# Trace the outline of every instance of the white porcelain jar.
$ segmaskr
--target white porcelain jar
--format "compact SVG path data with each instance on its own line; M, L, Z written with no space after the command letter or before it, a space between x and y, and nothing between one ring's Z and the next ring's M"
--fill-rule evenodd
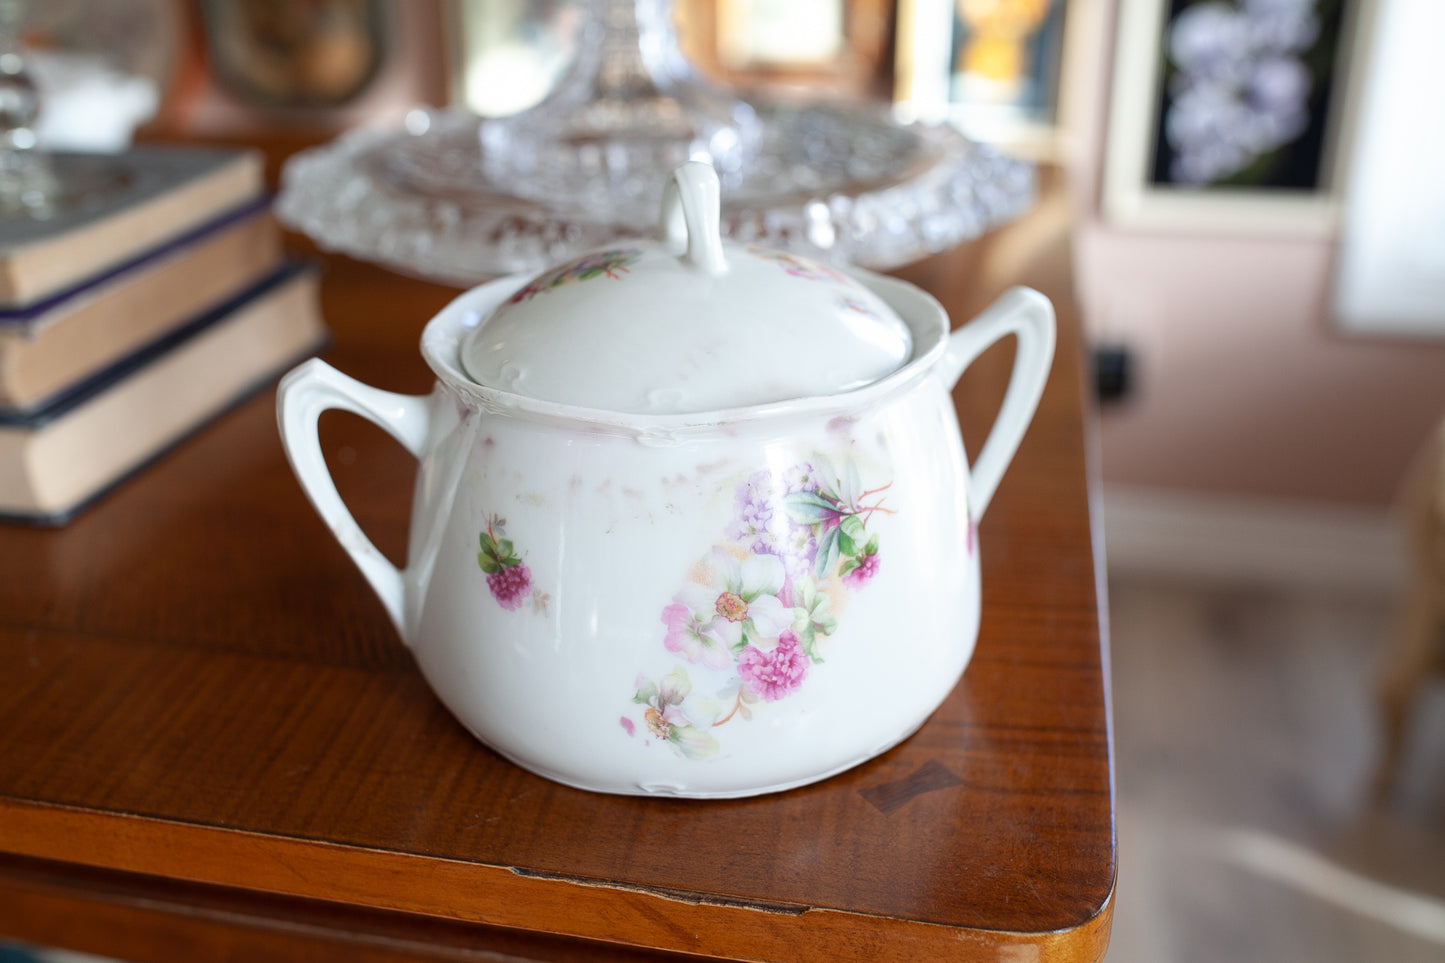
M724 244L717 235L717 181L705 165L687 165L675 173L664 205L662 238L594 253L536 278L505 278L464 293L426 326L421 351L439 380L429 397L400 396L363 386L316 359L288 374L277 397L283 442L308 496L369 580L437 695L477 738L522 766L570 785L606 792L704 797L740 796L786 789L847 769L888 749L914 731L952 690L972 654L979 619L978 521L1032 416L1052 361L1053 309L1037 292L1016 288L952 335L938 302L905 282ZM379 423L420 459L407 568L398 571L367 541L336 494L319 447L316 420L328 407L350 410ZM1014 373L994 427L970 475L949 394L964 368L989 345L1010 333L1018 337Z

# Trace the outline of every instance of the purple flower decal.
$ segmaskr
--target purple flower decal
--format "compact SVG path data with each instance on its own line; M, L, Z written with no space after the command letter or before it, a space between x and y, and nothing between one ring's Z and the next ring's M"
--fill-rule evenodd
M786 493L792 493L801 491L814 492L818 491L820 486L813 465L807 462L803 462L787 470L783 475L783 481Z
M770 473L765 469L752 474L737 490L735 497L735 514L727 530L727 534L734 542L755 553L772 553L778 540L778 526L786 524L781 517L775 519L774 507L776 498Z

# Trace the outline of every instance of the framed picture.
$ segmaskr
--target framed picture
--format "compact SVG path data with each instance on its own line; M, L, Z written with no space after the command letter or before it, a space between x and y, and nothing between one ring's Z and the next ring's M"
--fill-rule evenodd
M798 89L808 95L886 98L888 83L884 68L894 0L676 0L668 6L683 54L700 73L743 90L765 88L770 95ZM453 73L452 100L488 117L524 110L544 97L572 60L578 29L588 11L582 0L458 0L450 5Z
M770 94L785 93L789 87L810 96L824 95L887 100L890 87L887 64L894 0L676 0L673 8L683 52L702 72L744 89L766 88Z
M573 59L578 29L586 12L582 0L498 0L459 2L449 4L449 34L452 39L452 101L486 117L504 116L528 108L543 99Z
M243 0L201 0L195 3L168 5L177 12L183 29L176 72L151 133L159 138L193 137L263 141L280 136L322 139L361 124L399 119L418 103L436 103L446 98L446 71L436 55L443 38L439 0L401 4L385 0L309 0L305 3L260 3Z
M1060 76L1062 69L1068 0L899 0L895 100L903 113L928 120L950 120L972 139L1010 147L1031 155L1051 155L1057 136Z
M1103 195L1104 216L1115 223L1145 229L1261 233L1326 234L1335 228L1339 206L1337 157L1348 87L1351 28L1360 0L1120 0Z

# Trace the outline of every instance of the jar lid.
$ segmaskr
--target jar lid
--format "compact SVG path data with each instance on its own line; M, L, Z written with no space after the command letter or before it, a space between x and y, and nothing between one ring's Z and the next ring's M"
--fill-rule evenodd
M722 242L719 232L719 182L710 165L691 161L674 171L664 192L661 240L641 240L597 250L546 272L521 287L466 337L461 347L462 368L478 383L535 399L624 413L687 414L847 392L881 379L906 364L912 353L912 334L899 315L871 291L841 271L792 254Z

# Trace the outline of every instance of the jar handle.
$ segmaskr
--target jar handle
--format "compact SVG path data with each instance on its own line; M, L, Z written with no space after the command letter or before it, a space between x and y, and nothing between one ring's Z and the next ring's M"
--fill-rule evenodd
M689 161L674 170L665 182L662 202L660 231L664 244L684 261L712 276L724 274L728 268L722 245L720 221L720 184L716 173L709 163Z
M1014 287L1004 293L979 315L952 333L938 371L950 392L968 366L992 344L1011 333L1018 339L1010 380L1000 410L971 470L968 494L970 517L975 524L981 519L1034 414L1050 372L1056 339L1054 309L1046 296L1027 287Z
M373 588L402 639L410 645L411 637L405 612L407 570L398 569L369 541L340 497L324 459L318 434L318 418L326 410L339 409L355 413L384 429L413 455L420 457L429 433L428 397L397 394L375 389L347 376L319 359L310 359L287 374L280 383L277 396L278 420L282 443L292 467L314 507Z

